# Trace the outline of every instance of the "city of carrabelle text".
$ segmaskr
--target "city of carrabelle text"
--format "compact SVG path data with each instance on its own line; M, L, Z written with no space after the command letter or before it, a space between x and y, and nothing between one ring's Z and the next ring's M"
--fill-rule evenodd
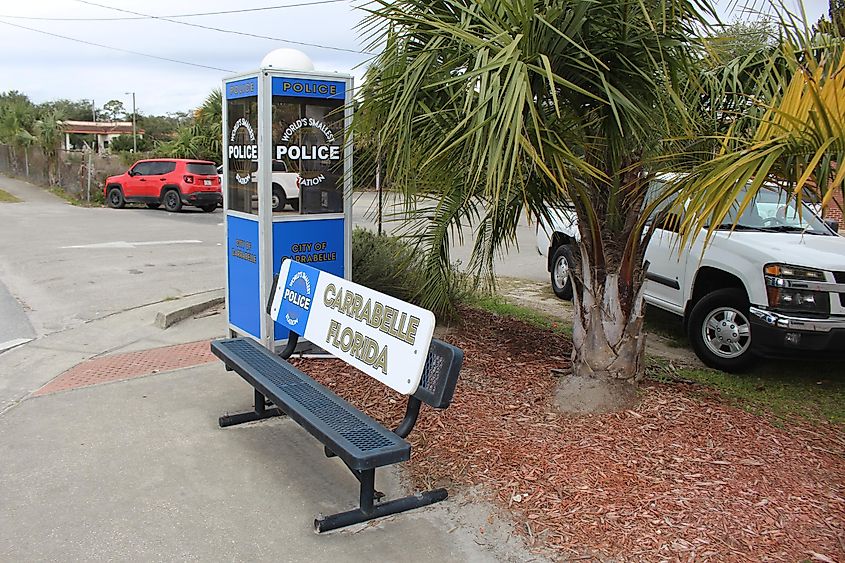
M364 322L369 326L406 344L414 345L420 321L418 317L383 304L371 298L365 298L356 292L338 287L332 282L326 286L323 297L324 305L360 322ZM330 322L326 338L326 343L387 374L388 354L388 344L383 345L376 340L350 327L344 327L337 319Z
M283 259L288 258L301 263L328 262L334 262L337 258L337 252L327 250L328 243L324 241L312 243L298 243L291 245L290 250L292 254L288 256L283 256Z
M257 258L255 254L251 252L252 246L252 242L241 239L236 239L235 243L235 247L231 249L232 256L253 263L257 263Z

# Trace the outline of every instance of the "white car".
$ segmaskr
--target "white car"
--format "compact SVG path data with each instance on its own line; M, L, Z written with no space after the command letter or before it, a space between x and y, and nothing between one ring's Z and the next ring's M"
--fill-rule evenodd
M705 364L726 371L739 371L751 366L756 356L776 356L799 352L811 353L815 357L829 356L845 358L845 239L837 234L838 225L820 220L806 204L799 211L796 201L776 188L764 188L733 225L736 217L731 215L718 227L705 249L705 230L701 232L684 252L678 252L678 233L656 228L645 253L645 302L683 317L693 349ZM538 250L547 257L553 290L560 298L572 298L570 267L579 236L574 211L556 210L550 225L540 220L537 231ZM659 180L652 189L659 189Z

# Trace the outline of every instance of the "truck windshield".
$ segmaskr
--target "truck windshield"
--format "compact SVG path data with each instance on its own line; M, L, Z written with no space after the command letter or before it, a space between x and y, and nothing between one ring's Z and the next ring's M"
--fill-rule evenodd
M784 190L764 187L760 189L756 197L742 212L737 219L739 208L738 203L733 207L718 228L728 230L734 228L738 230L759 230L769 232L805 232L810 234L831 235L829 230L808 205L803 202L800 206L793 196Z

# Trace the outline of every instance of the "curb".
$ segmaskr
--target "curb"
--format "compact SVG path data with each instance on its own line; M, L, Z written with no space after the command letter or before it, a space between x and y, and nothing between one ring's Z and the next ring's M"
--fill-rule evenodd
M223 290L215 290L215 291L200 295L181 299L168 309L158 311L155 318L154 325L161 329L166 329L182 320L212 308L224 302Z

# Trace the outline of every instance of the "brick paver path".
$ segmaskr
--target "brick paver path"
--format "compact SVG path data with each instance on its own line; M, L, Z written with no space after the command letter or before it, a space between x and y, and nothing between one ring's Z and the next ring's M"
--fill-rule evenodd
M135 352L117 354L95 358L81 363L60 375L38 390L34 395L39 396L61 391L144 376L213 362L218 359L210 352L209 340L202 341Z

